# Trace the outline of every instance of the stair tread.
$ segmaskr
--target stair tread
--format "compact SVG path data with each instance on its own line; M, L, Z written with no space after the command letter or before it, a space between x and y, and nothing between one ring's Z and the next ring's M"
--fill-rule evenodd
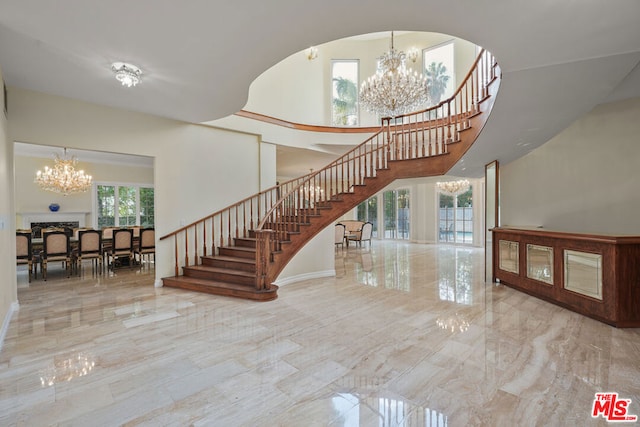
M239 270L202 265L183 267L186 269L197 270L211 272L230 274L247 277L253 278L255 277L255 273Z
M201 258L205 258L225 262L235 262L247 264L255 264L255 259L252 259L236 257L220 255L215 255L217 256L205 256Z
M277 286L271 284L271 288L266 290L258 290L252 285L247 285L218 281L190 277L182 276L175 276L173 277L167 277L162 279L170 282L174 282L188 284L192 284L204 287L228 289L231 290L252 291L258 293L272 292L277 290Z
M245 247L239 246L222 246L221 249L228 249L240 251L249 252L256 252L256 248Z

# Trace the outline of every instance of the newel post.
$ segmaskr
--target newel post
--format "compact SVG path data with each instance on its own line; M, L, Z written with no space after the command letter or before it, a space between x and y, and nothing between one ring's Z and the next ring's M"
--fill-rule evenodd
M270 284L266 282L268 267L268 263L270 262L271 254L271 237L273 233L273 230L255 230L256 242L256 290L264 290L268 288Z

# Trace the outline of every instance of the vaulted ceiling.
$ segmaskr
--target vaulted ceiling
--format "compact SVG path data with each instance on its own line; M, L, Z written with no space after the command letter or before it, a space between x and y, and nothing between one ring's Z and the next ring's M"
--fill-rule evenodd
M599 103L640 96L640 4L637 0L525 1L468 1L402 0L392 3L376 0L366 2L327 0L321 2L240 0L232 2L204 0L143 2L68 0L23 0L0 2L0 62L7 85L190 122L204 122L229 115L244 107L250 83L262 72L289 55L306 47L349 36L391 30L442 32L468 40L489 49L497 58L503 71L502 87L491 117L481 137L465 157L466 167L458 166L451 173L477 174L485 163L495 158L508 162L543 143ZM109 66L113 61L132 62L144 70L144 83L129 91L115 81Z

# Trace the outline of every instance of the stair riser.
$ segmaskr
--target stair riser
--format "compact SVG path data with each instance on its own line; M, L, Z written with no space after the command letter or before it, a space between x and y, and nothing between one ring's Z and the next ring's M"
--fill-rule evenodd
M285 223L275 224L267 223L264 225L264 229L268 229L277 231L282 232L298 232L304 227L309 225L309 223L304 223L300 224L296 223Z
M300 231L283 231L281 230L276 232L275 229L273 234L270 235L274 236L276 234L275 233L279 233L279 236L280 240L285 240L283 241L290 240L290 236L296 234L300 234ZM266 228L264 229L268 229L270 228Z
M252 239L240 238L234 238L234 246L243 247L255 248L256 246L256 241Z
M213 272L198 270L194 270L187 268L183 268L183 275L186 277L192 277L202 279L224 282L237 284L251 286L251 287L255 286L255 277L249 277L237 275L230 273Z
M221 248L223 247L219 248L219 255L224 256L236 257L240 258L249 259L255 259L255 252L238 251L233 248Z
M259 292L253 291L248 288L247 291L237 290L232 290L217 288L214 286L205 286L197 284L192 284L175 281L170 278L163 278L163 286L200 292L216 295L227 296L258 301L269 301L277 299L277 287L276 289L264 292Z
M256 272L255 264L248 264L240 262L227 261L223 261L214 259L202 258L202 265L204 265L219 268L231 269L240 271L251 272Z

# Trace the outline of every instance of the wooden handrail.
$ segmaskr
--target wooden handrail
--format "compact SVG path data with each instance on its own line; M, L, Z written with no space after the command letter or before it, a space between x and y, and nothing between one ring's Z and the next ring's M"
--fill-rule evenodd
M259 121L295 130L323 133L371 133L379 131L379 126L367 126L363 127L353 126L345 127L316 125L296 123L266 115L245 110L241 110L233 115Z
M448 154L448 146L460 140L460 133L470 127L472 117L480 113L479 105L488 95L487 87L496 77L494 73L495 60L491 54L482 49L465 79L451 97L430 108L393 118L383 118L377 132L320 170L301 176L252 195L161 237L160 241L174 236L175 264L175 275L179 274L180 266L198 265L200 255L215 254L216 246L222 247L236 239L246 238L253 232L256 240L256 290L266 290L270 287L269 265L274 255L283 249L282 243L288 240L291 233L296 233L333 200L339 199L341 194L352 193L356 186L363 185L366 179L377 176L378 172L389 168L390 162L417 159ZM178 249L184 246L183 263ZM177 242L184 240L184 245Z
M294 182L312 174L312 172L307 174L300 177L289 180L282 184L277 184L267 189L245 198L233 204L219 210L207 216L193 222L178 229L159 238L161 240L168 238L186 230L196 225L197 224L212 218L227 210L232 209L248 201L256 196L262 195L267 193L278 189L288 185Z

